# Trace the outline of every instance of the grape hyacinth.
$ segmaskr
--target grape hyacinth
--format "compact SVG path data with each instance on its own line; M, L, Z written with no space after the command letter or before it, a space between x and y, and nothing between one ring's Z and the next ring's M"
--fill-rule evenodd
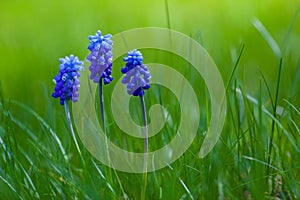
M88 47L88 48L91 52L90 53L87 57L87 59L91 64L89 68L90 72L91 72L90 79L94 81L95 83L99 83L101 78L102 79L103 79L105 85L110 83L113 79L111 75L112 65L112 45L113 43L111 39L112 35L110 34L109 34L102 36L100 30L98 30L94 36L92 35L88 37L90 43Z
M141 106L142 110L142 114L144 133L144 185L141 191L141 200L145 199L145 196L147 188L147 174L148 152L148 133L146 109L144 98L144 90L148 90L150 87L150 81L151 75L147 67L143 63L143 57L140 51L136 50L129 51L127 56L122 59L127 63L120 71L125 75L122 80L122 84L127 84L127 92L129 95L138 96L140 97Z
M90 43L88 47L91 53L87 56L87 60L91 63L89 69L91 73L90 78L94 83L98 83L99 94L100 108L100 119L101 125L105 134L106 134L104 109L103 86L103 82L105 86L110 83L113 79L112 75L112 45L113 43L111 39L112 35L110 34L102 36L99 29L94 36L92 35L88 37ZM105 138L106 145L108 162L110 162L108 147L107 137Z
M122 80L123 85L124 84L128 84L127 87L127 92L129 95L138 96L143 96L144 94L144 90L148 90L150 88L150 84L149 84L151 76L150 72L149 72L147 67L143 63L143 57L140 51L139 51L135 49L135 50L128 52L128 55L122 59L126 62L126 64L121 70L121 72L125 75Z
M83 68L83 62L73 55L70 55L70 57L66 56L65 58L60 58L59 60L61 64L59 65L60 69L57 76L54 77L53 81L56 85L55 90L52 94L52 97L56 98L60 98L60 104L63 105L69 100L71 100L74 102L78 101L78 97L79 95L78 91L80 86L80 82L79 79L80 75L79 71L84 69Z
M104 81L104 85L108 84L113 80L112 73L112 45L113 43L111 39L112 35L110 34L105 35L101 35L101 31L99 30L98 30L95 35L90 35L88 38L90 43L88 47L88 49L92 52L87 56L87 60L91 63L89 69L91 73L90 78L93 82L98 83L99 94L100 104L100 114L101 124L105 132L104 115L104 111L103 88L103 83Z
M74 101L72 102L77 102L78 100L80 83L79 79L80 75L79 71L84 69L83 68L83 62L78 59L78 58L71 54L70 57L66 56L65 58L60 58L59 60L61 64L59 65L60 69L57 76L55 76L53 80L56 85L55 90L52 94L52 97L56 98L60 98L60 105L64 105L67 122L73 138L77 151L78 151L82 161L84 161L77 141L75 133L73 128L69 109L68 102L70 100Z

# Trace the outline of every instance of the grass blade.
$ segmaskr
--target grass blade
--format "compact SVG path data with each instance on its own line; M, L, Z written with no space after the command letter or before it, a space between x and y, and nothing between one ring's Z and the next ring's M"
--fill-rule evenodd
M179 180L181 184L185 190L188 194L191 199L194 200L194 198L190 191L186 185L180 177L178 177Z
M92 162L93 164L100 176L105 182L110 191L114 194L113 195L117 197L117 195L110 183L107 181L104 175L101 170L97 165L93 159L92 158Z
M252 23L253 23L254 26L264 39L267 43L271 49L278 60L280 60L282 57L282 53L278 45L271 35L267 30L259 19L255 18Z
M276 119L276 113L278 101L279 92L281 76L282 68L282 59L280 59L279 70L278 72L277 83L276 89L275 100L273 107L273 115L274 119ZM272 122L271 129L271 133L269 146L268 159L268 164L270 164L271 160L272 150L273 144L273 140L275 129L275 120L273 120ZM269 174L269 166L267 169L267 174Z
M38 121L48 130L54 139L57 143L61 152L64 157L65 161L68 162L69 160L65 150L62 144L62 143L57 135L52 129L48 123L37 113L32 109L24 104L20 102L11 100L10 102L22 108L28 112L29 113L33 115L37 120Z
M169 29L171 29L171 25L170 18L169 9L168 0L165 0L165 7L166 13L167 25Z
M273 114L271 114L262 104L262 111L266 114L273 120L274 120L274 123L276 123L278 127L282 130L284 134L287 138L296 151L300 154L300 149L292 138L290 134L289 133L279 121L278 119L273 116ZM253 103L257 105L259 104L257 100L255 98L248 94L246 94L247 99ZM240 89L238 87L236 90L237 94L238 92L241 96L242 94L242 93Z
M4 178L0 175L0 179L15 193L18 197L18 198L23 200L23 199L12 185Z

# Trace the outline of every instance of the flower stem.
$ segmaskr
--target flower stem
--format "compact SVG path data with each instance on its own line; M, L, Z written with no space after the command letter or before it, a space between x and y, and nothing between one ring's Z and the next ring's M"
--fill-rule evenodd
M106 130L104 114L104 106L103 89L103 81L101 77L98 84L99 95L100 107L100 120L101 126L103 130L105 137L106 135L105 139L105 143L107 152L107 157L109 165L110 163L110 159L108 147L108 143L107 139ZM112 175L111 170L110 168L109 173L110 180L112 180Z
M102 78L101 78L98 84L99 93L100 109L100 117L101 125L105 134L106 134L106 130L104 120L104 106L103 93L103 89Z
M71 120L69 108L68 103L68 101L65 101L64 105L65 111L67 122L71 132L72 137L75 143L76 148L78 152L83 163L83 164L85 163L83 158L82 155L81 151L78 144L75 133L73 127Z
M147 124L146 109L145 105L144 96L140 96L140 100L142 109L142 113L144 132L145 133L144 138L144 187L141 194L142 198L140 199L144 200L146 195L147 181L147 168L148 150L148 129Z

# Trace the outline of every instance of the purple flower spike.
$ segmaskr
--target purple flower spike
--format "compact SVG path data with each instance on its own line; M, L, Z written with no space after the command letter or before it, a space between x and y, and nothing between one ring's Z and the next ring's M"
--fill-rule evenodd
M150 88L150 84L149 84L151 76L150 72L148 70L147 66L144 65L142 61L143 61L143 57L140 51L139 51L135 49L135 50L128 52L128 55L122 59L126 62L126 64L121 70L121 72L125 75L122 80L123 85L124 84L128 84L127 87L127 93L131 95L138 96L143 96L144 94L144 90L146 90Z
M103 78L104 82L104 84L108 84L114 79L111 75L112 65L112 45L113 43L111 39L112 35L110 34L109 34L102 36L100 30L98 30L94 36L89 36L90 43L88 47L88 48L91 52L90 53L87 57L87 59L91 64L89 68L91 72L90 79L94 81L95 83L99 83L100 79Z
M61 64L59 65L60 69L57 76L55 76L53 80L56 85L56 86L53 93L52 92L52 97L56 98L60 98L60 105L64 105L65 101L71 100L74 102L78 101L78 97L79 95L78 91L80 86L80 82L79 79L80 75L79 71L84 69L83 68L83 62L73 55L70 55L70 57L60 58L59 60Z

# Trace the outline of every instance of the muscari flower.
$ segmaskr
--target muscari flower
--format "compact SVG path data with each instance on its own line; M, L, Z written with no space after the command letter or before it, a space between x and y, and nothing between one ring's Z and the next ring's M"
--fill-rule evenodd
M104 84L108 84L114 79L111 75L112 65L112 45L113 43L111 39L112 35L110 34L109 34L102 36L100 30L98 30L94 36L89 36L90 44L87 48L91 51L90 53L87 57L87 59L91 64L89 68L90 72L91 72L90 79L94 81L95 83L99 83L99 82L101 78L104 80Z
M65 101L71 100L74 102L78 101L78 97L79 95L78 91L80 86L80 82L79 79L80 75L79 71L84 69L83 68L83 62L73 55L70 55L70 57L66 56L65 58L60 58L59 60L61 64L59 66L60 68L57 76L54 77L53 81L56 85L56 86L53 93L52 92L52 97L56 98L60 98L60 105L64 105Z
M147 67L143 63L143 57L140 51L139 51L135 49L135 50L128 52L127 56L123 58L123 61L127 63L126 64L121 70L121 72L125 75L122 80L123 85L124 84L128 84L127 87L127 93L134 96L143 96L144 94L144 90L146 90L150 88L150 84L149 84L151 76L150 72L149 72Z

